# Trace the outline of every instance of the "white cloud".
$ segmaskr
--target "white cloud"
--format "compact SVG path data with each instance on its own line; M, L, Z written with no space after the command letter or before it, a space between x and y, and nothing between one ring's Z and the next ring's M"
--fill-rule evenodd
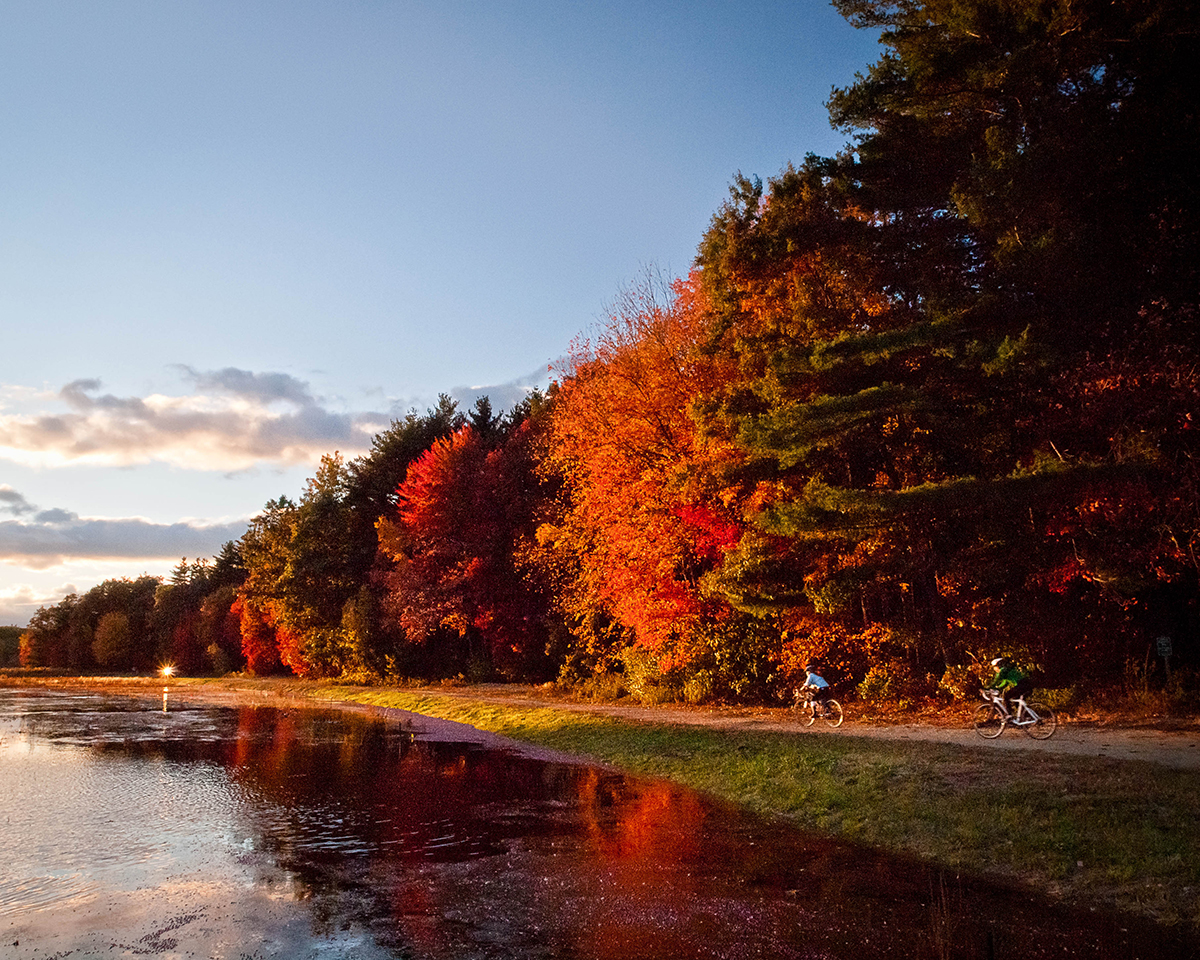
M162 560L216 555L226 541L239 539L247 528L247 520L212 522L184 520L173 523L157 523L141 518L89 518L61 508L40 510L17 491L5 485L0 491L10 501L18 504L22 518L0 521L0 562L36 570L57 566L72 560Z
M0 589L0 625L6 626L11 625L25 626L32 615L40 607L58 603L69 593L76 592L73 584L69 584L62 588L49 591L40 591L27 584L21 584L7 589Z
M285 373L250 371L232 367L206 372L179 364L175 368L192 387L176 393L149 393L144 396L119 396L103 393L100 379L80 377L54 393L9 385L0 387L0 399L10 403L0 406L0 459L35 468L81 466L129 467L156 462L183 469L231 473L265 465L284 467L316 464L322 456L339 450L347 459L367 452L374 436L407 411L392 403L386 411L348 411L337 409L325 398L314 394L307 382ZM488 395L495 413L505 413L537 387L544 389L550 379L544 369L504 384L453 388L448 392L466 413L480 396ZM0 509L17 516L22 505L0 486Z
M349 457L368 451L372 437L390 424L395 412L340 412L326 408L305 382L281 373L259 373L231 368L206 373L181 367L197 391L186 395L151 394L143 397L102 394L99 379L79 379L67 384L55 395L43 396L42 409L31 413L0 413L0 458L36 468L76 465L127 466L156 462L191 470L238 471L262 464L290 466L317 463L322 455L338 450ZM0 499L0 505L12 510L16 502Z

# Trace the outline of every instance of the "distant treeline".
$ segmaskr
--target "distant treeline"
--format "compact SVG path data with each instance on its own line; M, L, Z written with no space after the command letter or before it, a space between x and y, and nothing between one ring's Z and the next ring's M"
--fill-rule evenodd
M809 157L766 183L740 176L703 237L690 275L672 282L649 274L619 297L605 322L576 342L548 391L497 417L485 399L465 414L450 400L392 424L359 459L328 455L299 498L270 501L243 538L211 561L182 563L168 580L111 581L38 612L21 639L21 662L78 668L287 671L306 676L503 678L601 684L616 678L638 695L751 700L771 697L812 656L865 695L903 698L965 690L975 663L1005 652L1040 670L1044 684L1103 685L1158 663L1158 637L1170 637L1176 678L1200 661L1200 391L1198 122L1193 77L1200 50L1191 0L1057 0L1001 4L979 0L834 0L854 25L882 30L885 56L829 101L832 123L855 139L839 157Z
M19 666L19 651L20 637L23 632L23 628L16 626L0 626L0 668Z

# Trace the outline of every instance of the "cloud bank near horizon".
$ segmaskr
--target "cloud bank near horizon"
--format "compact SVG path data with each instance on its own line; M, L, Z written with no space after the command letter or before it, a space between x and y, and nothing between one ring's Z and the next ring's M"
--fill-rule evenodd
M383 411L339 412L327 408L309 391L308 384L286 374L257 374L230 368L212 373L186 371L196 388L191 394L171 396L157 392L144 397L104 395L99 379L78 379L42 399L53 409L27 414L0 413L0 458L30 466L51 467L82 465L126 467L158 462L185 469L233 472L264 463L291 466L318 462L321 456L339 449L351 457L368 449L372 437L391 422L392 414Z
M41 408L29 413L0 412L0 458L31 467L103 466L128 467L157 462L188 470L235 472L259 465L296 466L319 463L321 456L338 451L349 459L367 452L374 436L417 407L392 401L386 410L346 411L312 391L309 383L285 373L250 371L232 367L202 372L181 364L176 368L193 389L176 395L118 396L102 392L102 380L84 377L66 384L56 393L25 392L25 404L33 401ZM505 412L548 379L543 371L497 386L458 387L447 391L465 411L481 396L489 396L494 411Z
M38 591L26 584L22 584L10 589L0 589L0 625L6 626L10 625L25 626L33 613L40 607L56 603L69 594L78 592L74 583L68 583L49 591Z
M32 569L44 569L75 560L157 560L214 556L227 541L239 539L247 528L247 520L210 523L186 520L167 524L154 522L141 518L88 518L60 508L40 509L9 485L0 485L0 515L7 513L11 519L0 519L0 562Z

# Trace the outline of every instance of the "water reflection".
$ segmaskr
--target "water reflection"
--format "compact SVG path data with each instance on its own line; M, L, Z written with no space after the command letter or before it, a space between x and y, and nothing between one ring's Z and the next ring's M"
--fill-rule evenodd
M220 708L175 702L165 715L154 701L0 691L0 778L7 818L0 845L0 955L33 958L76 950L87 956L574 958L580 960L775 957L995 957L1183 957L1184 943L1098 917L1048 910L1038 900L757 821L670 785L443 739L420 725L312 709Z

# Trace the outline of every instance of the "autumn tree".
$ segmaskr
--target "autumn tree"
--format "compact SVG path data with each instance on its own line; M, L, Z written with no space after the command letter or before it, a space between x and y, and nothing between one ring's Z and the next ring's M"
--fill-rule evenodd
M20 639L19 658L22 667L66 667L69 663L66 641L72 611L80 598L75 594L68 594L59 603L40 607L31 618Z
M93 653L98 664L108 669L126 669L130 664L132 657L132 640L129 617L121 611L111 611L101 616L98 622L93 643Z
M24 631L19 626L0 626L0 666L7 667L15 667L19 665L20 640L21 635Z
M700 278L716 316L714 350L737 361L741 379L706 403L709 421L734 433L747 458L741 479L753 525L709 582L738 607L760 614L785 614L798 647L835 649L857 679L873 664L894 661L896 672L934 676L972 650L1023 647L1053 674L1112 672L1128 653L1121 638L1171 616L1149 611L1163 590L1195 611L1194 512L1176 492L1194 489L1195 458L1184 412L1195 395L1195 186L1159 153L1163 119L1172 115L1185 152L1194 152L1196 120L1183 92L1196 34L1176 29L1180 4L992 3L846 0L837 6L861 25L881 28L887 52L865 77L830 100L834 123L859 135L853 150L836 159L811 158L768 184L741 179L700 246Z
M623 648L634 645L650 654L664 670L693 663L717 637L719 623L732 613L723 599L703 592L700 579L738 539L742 519L722 474L734 452L718 431L698 431L694 403L729 378L736 367L707 351L711 312L694 278L668 283L652 273L622 295L599 331L573 345L555 400L545 466L562 480L561 509L538 529L541 562L561 583L561 604L576 637L576 656L598 668Z
M405 478L409 466L429 449L434 442L452 433L467 421L457 408L457 401L442 393L436 405L422 414L411 411L374 437L369 452L349 463L349 498L356 512L373 532L377 518L390 514L396 505L397 489ZM365 539L373 560L374 548L368 535Z
M109 618L109 631L100 647L114 658L104 665L139 670L147 669L154 664L156 653L151 625L155 591L161 582L158 577L142 576L135 579L123 578L106 580L80 595L70 594L57 604L43 607L36 612L21 637L20 659L23 666L48 666L82 670L93 669L98 664L94 647L101 623L109 614L119 614L120 618ZM119 619L124 625L120 630L115 627Z
M396 513L379 521L381 549L394 566L385 579L389 586L388 607L411 641L420 645L439 644L446 666L461 664L477 673L493 669L510 678L533 679L546 677L547 603L516 567L519 539L530 536L539 493L531 449L533 426L527 419L513 430L490 414L490 405L477 404L473 421L435 443L409 467L405 481L398 487Z
M424 416L412 412L375 437L369 453L346 464L338 454L325 456L298 503L285 497L269 502L239 543L246 580L239 590L243 652L253 671L262 672L284 667L302 676L333 676L343 674L381 675L387 673L403 640L379 612L384 592L375 523L394 509L395 491L410 466L435 440L463 423L454 401L445 396Z

